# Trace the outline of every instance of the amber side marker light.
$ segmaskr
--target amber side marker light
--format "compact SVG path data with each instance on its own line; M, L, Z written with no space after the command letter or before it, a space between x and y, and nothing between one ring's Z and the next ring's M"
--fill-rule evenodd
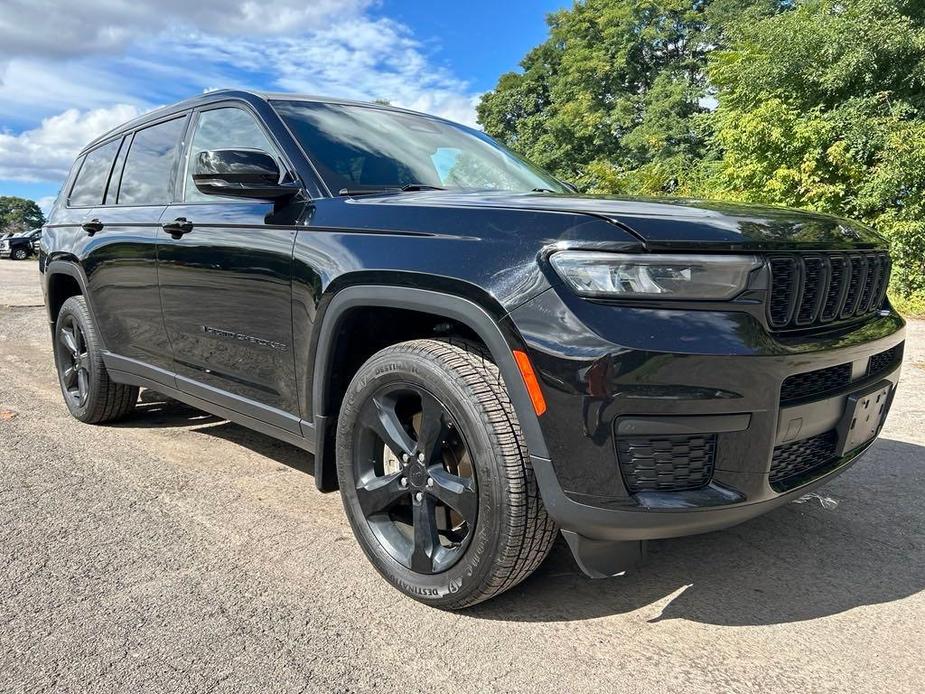
M537 378L530 361L526 353L518 350L513 350L514 357L523 379L532 402L533 407L537 415L542 415L548 409Z

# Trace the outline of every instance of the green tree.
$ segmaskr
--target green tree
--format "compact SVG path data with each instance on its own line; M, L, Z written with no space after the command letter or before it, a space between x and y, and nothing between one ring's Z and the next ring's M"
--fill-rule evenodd
M42 226L45 222L45 216L34 201L13 196L0 196L0 232L6 233L11 232L17 233Z
M770 203L813 209L862 219L891 239L896 263L893 289L902 296L925 295L925 5L918 0L805 0L792 11L759 21L733 25L729 46L709 56L709 78L717 93L718 107L711 117L715 158L703 161L687 192L710 197Z
M550 39L531 51L521 63L522 71L502 75L495 89L485 94L478 107L479 120L487 132L534 161L589 190L601 192L667 193L676 191L695 163L705 156L709 131L702 123L710 93L704 70L707 54L725 41L726 25L730 18L762 18L790 5L779 0L582 0L569 9L549 15Z
M502 75L495 89L485 94L477 111L485 131L588 192L654 195L668 194L789 205L858 218L887 235L896 259L893 294L919 298L925 308L925 3L921 0L576 0L574 8L549 15L549 38L523 58L521 71Z

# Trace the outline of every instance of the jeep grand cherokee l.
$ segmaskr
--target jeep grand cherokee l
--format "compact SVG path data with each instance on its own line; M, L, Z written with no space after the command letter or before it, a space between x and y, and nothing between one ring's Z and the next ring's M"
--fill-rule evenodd
M323 491L339 490L356 538L376 569L401 592L445 609L469 606L516 585L538 567L561 529L581 569L593 576L614 575L639 562L645 541L723 529L786 503L841 473L868 449L886 417L899 377L905 325L885 299L891 262L881 237L850 221L795 211L704 202L583 197L477 131L436 118L384 106L307 97L218 91L143 116L94 141L81 153L45 227L40 262L61 390L70 413L85 423L109 422L131 412L144 386L313 452L316 484Z

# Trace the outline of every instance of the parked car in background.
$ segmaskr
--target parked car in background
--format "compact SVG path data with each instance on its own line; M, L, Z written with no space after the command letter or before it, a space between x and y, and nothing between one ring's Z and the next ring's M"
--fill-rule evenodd
M16 260L23 260L38 253L39 245L42 235L42 229L40 228L12 235L0 240L0 258L8 258Z
M582 570L595 577L619 574L643 558L643 542L727 528L788 503L845 471L869 449L883 425L899 379L905 324L886 298L891 262L884 239L855 222L807 212L720 203L582 196L474 129L392 107L300 96L214 92L145 115L97 139L81 152L51 213L39 258L61 390L72 416L86 423L110 422L131 413L144 386L314 452L317 488L340 493L356 538L377 570L405 595L445 609L469 606L515 586L540 565L560 528Z

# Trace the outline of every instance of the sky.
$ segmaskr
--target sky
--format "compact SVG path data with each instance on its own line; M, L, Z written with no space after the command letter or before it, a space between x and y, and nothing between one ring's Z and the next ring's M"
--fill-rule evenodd
M479 95L493 87L501 74L515 69L526 52L547 37L546 14L571 5L571 0L452 1L385 0L183 0L0 0L0 194L32 198L47 210L77 152L94 137L146 111L212 89L232 87L329 95L363 100L386 99L395 104L473 125Z

